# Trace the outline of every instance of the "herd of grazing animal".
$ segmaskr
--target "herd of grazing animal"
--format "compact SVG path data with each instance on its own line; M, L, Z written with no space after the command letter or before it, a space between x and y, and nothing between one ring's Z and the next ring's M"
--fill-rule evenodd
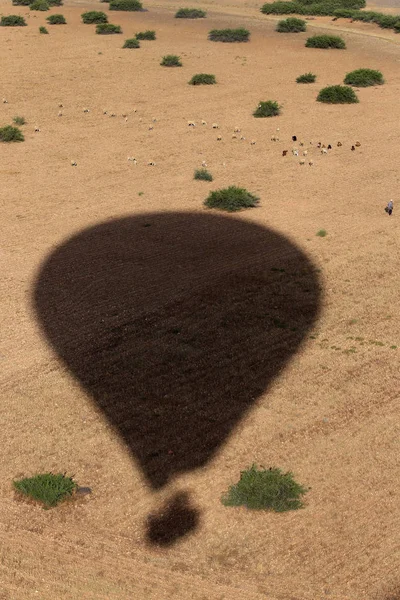
M306 164L306 158L308 154L314 147L320 151L320 155L327 155L333 148L332 144L326 145L319 141L315 146L311 140L309 143L309 150L302 150L302 154L303 158L298 159L301 166ZM247 139L242 135L239 136L241 129L239 126L235 126L231 135L232 140L240 139L242 141ZM271 135L271 141L276 142L280 142L279 133L281 128L276 128L276 134ZM299 141L296 135L291 135L292 142L298 142L299 147L304 147L305 142ZM58 116L62 118L64 105L61 101L58 105ZM157 117L152 117L152 122L148 127L149 132L154 130L154 125L157 121ZM291 149L292 156L299 157L299 150L296 146ZM110 113L104 108L103 113L104 116L117 117L116 113L112 112ZM357 140L351 147L351 151L355 151L362 144ZM128 155L127 160L135 165L138 163L137 159ZM196 122L191 120L187 122L188 127L192 128L196 128ZM220 130L219 124L215 122L210 126L214 130ZM282 151L282 157L287 157L289 152L288 148ZM147 163L148 166L156 166L156 162L150 159ZM218 133L216 137L217 142L223 140L222 134ZM120 116L127 122L128 120L128 114L125 113ZM90 113L90 109L85 107L82 112L86 114ZM339 148L343 146L342 142L338 141L335 145ZM40 132L40 128L37 124L34 129L36 133ZM200 124L207 127L207 122L202 119ZM314 162L311 158L308 161L309 166L313 166ZM77 166L76 160L71 160L71 166ZM249 145L255 146L256 140L252 139ZM3 103L8 105L8 100L3 97ZM131 111L136 114L137 108L135 108ZM204 160L202 166L207 166ZM139 121L143 121L140 117Z

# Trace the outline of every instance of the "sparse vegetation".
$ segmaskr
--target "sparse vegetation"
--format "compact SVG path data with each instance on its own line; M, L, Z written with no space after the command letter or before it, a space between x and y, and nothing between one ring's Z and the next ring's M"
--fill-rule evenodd
M151 30L145 30L147 31L135 33L137 34L134 36L139 40L155 40L156 38L156 32Z
M211 30L208 36L209 40L228 43L233 42L247 42L249 39L250 33L247 29L243 28L239 28L235 29L231 29Z
M65 17L61 14L53 14L46 18L49 24L55 25L60 24L66 24L66 22Z
M193 75L193 76L189 82L190 85L209 85L216 84L216 80L215 75L211 74L207 74L201 73L203 74L199 74Z
M264 102L260 102L253 114L254 117L259 118L278 116L280 113L280 108L277 102L273 101L268 101Z
M48 31L46 27L42 26L40 26L39 29L40 34L48 34Z
M323 229L321 229L315 234L319 237L326 237L327 233L327 231Z
M121 26L108 23L101 23L96 25L96 34L104 35L115 34L121 34L122 32Z
M358 98L356 94L352 88L348 86L334 85L322 89L318 94L317 101L325 103L336 104L344 104L357 103L359 102Z
M213 179L212 174L204 168L200 169L195 170L194 177L195 180L210 181L214 180Z
M345 49L346 47L344 40L338 36L324 35L317 35L311 37L307 39L306 43L306 47L314 48L331 49Z
M138 39L134 38L131 38L126 40L123 46L123 48L138 48L140 47L140 43Z
M346 74L344 81L345 84L357 87L365 87L378 85L382 85L384 82L383 76L380 71L371 69L361 68Z
M142 11L143 9L142 3L138 0L111 0L109 4L109 9L117 11Z
M247 208L258 206L259 199L245 189L234 186L229 187L211 192L207 199L204 202L205 206L222 210L229 212L235 212Z
M193 8L181 8L176 12L175 17L176 18L183 18L190 19L205 18L206 16L206 12L202 10Z
M284 473L277 467L267 469L263 467L258 468L254 465L250 468L242 472L238 483L230 487L228 491L222 498L222 503L226 506L244 506L249 509L260 510L271 510L277 512L282 512L299 509L304 506L300 498L307 492L306 488L295 481L291 472Z
M310 72L308 73L306 73L297 77L296 80L297 83L314 83L316 80L316 75Z
M91 24L108 23L108 19L107 15L103 12L99 11L88 11L90 12L86 12L81 15L83 23L86 24Z
M161 66L172 67L181 67L182 65L181 60L180 62L180 57L176 55L167 55L162 58L162 60L160 64Z
M16 15L10 15L6 16L1 16L0 26L11 26L9 27L18 26L26 26L26 24L25 20L22 16Z
M289 33L306 32L306 21L294 17L290 17L286 19L279 21L275 31L285 33Z
M44 508L48 509L55 506L72 495L77 486L72 477L68 477L64 474L57 474L48 473L44 474L40 474L30 478L26 478L13 482L15 491L25 497L36 501L42 504Z
M19 116L15 116L13 119L14 124L20 126L22 126L26 124L26 121L24 117Z
M30 10L37 11L47 11L51 8L50 7L49 3L45 0L36 0L30 4Z
M16 127L15 127L9 125L4 127L0 128L0 142L17 142L24 141L24 137L22 132Z

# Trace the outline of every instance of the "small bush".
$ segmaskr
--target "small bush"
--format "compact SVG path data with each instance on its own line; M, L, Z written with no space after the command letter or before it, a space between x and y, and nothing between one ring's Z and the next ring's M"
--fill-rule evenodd
M298 6L297 3L290 1L287 2L283 1L276 1L278 2L268 3L264 4L261 9L261 12L265 14L291 14L295 13L302 14L297 10Z
M278 116L280 113L280 108L276 101L267 101L265 102L260 102L257 108L253 113L253 117L260 118Z
M81 15L83 23L86 24L91 24L108 23L108 19L107 15L103 12L99 11L88 11L90 12L86 12Z
M139 40L155 40L156 38L156 32L151 30L145 30L147 31L135 33L137 34L134 36Z
M109 9L117 11L142 11L143 9L142 3L138 0L111 0L109 4Z
M53 14L46 18L49 24L66 24L66 21L63 15L61 14Z
M121 26L111 24L107 23L96 24L96 34L106 35L113 34L121 34L122 32Z
M15 6L29 6L32 2L34 0L12 0L12 5Z
M316 80L316 75L310 72L308 73L306 73L297 77L296 80L297 83L314 83Z
M123 46L123 48L138 48L140 47L140 43L138 39L134 38L131 38L126 40Z
M250 509L261 510L271 510L277 512L283 512L291 510L295 510L304 507L300 497L305 494L307 489L294 481L292 472L283 473L279 468L274 468L266 469L262 467L259 470L255 464L249 469L242 472L238 483L230 487L229 491L222 498L222 503L226 506L245 506Z
M167 55L162 58L162 60L160 64L161 66L174 67L181 67L182 65L181 60L180 62L180 57L176 55Z
M394 27L397 23L399 19L399 16L391 15L385 15L383 14L373 20L382 28L394 28Z
M229 212L235 212L247 208L257 206L259 199L250 193L246 189L233 186L219 190L213 191L204 202L205 206L222 210Z
M23 17L18 15L8 15L10 16L5 16L1 17L0 26L26 26L26 23Z
M30 10L39 11L47 11L51 8L50 7L49 3L45 0L35 0L30 6Z
M319 237L326 237L327 233L327 231L323 229L320 230L315 234Z
M244 28L238 28L236 29L230 29L214 30L210 31L208 36L209 40L214 41L229 43L230 42L246 42L249 40L250 32Z
M293 33L302 32L306 31L306 23L304 20L293 17L290 17L284 20L279 21L276 29L277 32L288 33Z
M39 30L40 34L48 34L48 30L45 28L47 27L41 26L40 25Z
M396 33L400 33L400 18L399 21L394 25L394 29Z
M344 81L345 84L357 87L365 87L378 85L382 85L384 82L383 76L381 72L377 70L367 69L358 69L347 74L346 75Z
M357 96L352 88L348 86L334 85L322 89L318 94L317 101L325 103L336 104L343 104L358 103L359 101Z
M343 39L337 36L323 35L316 35L308 38L306 43L306 47L328 49L332 48L339 49L345 49L346 47L345 43Z
M344 9L340 8L342 9L337 9L333 12L333 16L337 18L353 18L353 15L355 15L356 11L349 9Z
M206 12L202 10L191 8L180 8L175 15L175 18L183 18L190 19L205 18L206 16Z
M190 85L209 85L216 84L216 79L214 75L212 74L197 74L193 76L189 82Z
M43 504L44 508L50 508L55 506L62 501L71 496L78 486L73 480L72 477L68 477L64 474L56 474L48 473L34 476L30 478L26 478L13 482L14 488L20 494Z
M24 137L22 132L16 127L15 127L9 125L4 127L0 128L0 142L17 142L24 141Z
M24 117L16 116L13 119L14 124L20 126L25 125L26 123L26 121Z
M206 169L202 168L202 169L195 170L194 177L195 180L210 181L214 180L213 179L212 174L208 171Z

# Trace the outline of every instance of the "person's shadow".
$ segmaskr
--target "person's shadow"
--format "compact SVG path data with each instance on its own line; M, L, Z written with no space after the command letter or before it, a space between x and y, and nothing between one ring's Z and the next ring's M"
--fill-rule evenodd
M41 267L34 288L34 306L41 326L49 342L102 411L129 448L152 489L160 489L180 474L206 465L225 442L240 420L294 355L319 313L320 286L316 269L305 254L284 236L240 218L177 212L139 215L106 222L85 230L69 239L52 252ZM157 515L151 515L147 523L149 543L168 545L197 527L199 515L186 494L181 492Z

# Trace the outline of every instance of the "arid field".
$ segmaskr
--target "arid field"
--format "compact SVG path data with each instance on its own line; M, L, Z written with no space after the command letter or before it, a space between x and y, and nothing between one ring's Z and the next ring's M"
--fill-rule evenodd
M307 21L307 33L281 34L275 31L277 19L259 13L262 2L227 0L188 3L208 11L205 20L174 19L179 2L144 0L146 12L110 12L106 3L76 0L40 13L0 0L0 13L26 15L27 27L1 27L0 127L23 115L25 142L0 145L1 243L1 327L0 600L400 600L399 243L400 35L374 25L320 17ZM220 497L252 463L289 471L308 489L303 509L282 514L222 506ZM15 499L12 480L48 471L67 473L93 493L50 510ZM385 85L356 89L359 104L329 105L315 101L321 87L342 83L347 72L363 67L381 70ZM246 188L260 199L258 207L228 215L202 205L210 191L232 185ZM103 10L123 35L96 36L95 25L83 25L80 14L87 10ZM248 43L218 44L207 39L209 30L244 26L252 33ZM334 32L344 37L346 51L305 48L308 35ZM279 117L256 119L252 114L260 101L276 100L282 108ZM124 40L143 30L156 30L155 41L142 41L140 49L122 49ZM195 73L215 74L217 85L192 86L187 83ZM159 66L162 56L177 53L184 64L179 69ZM213 176L213 182L193 180L203 161ZM318 75L315 84L298 85L295 77L310 71ZM47 15L62 12L67 25L46 25ZM396 2L386 1L378 9L397 14ZM392 217L383 208L394 199ZM318 142L333 149L322 155ZM50 35L38 34L44 24Z

